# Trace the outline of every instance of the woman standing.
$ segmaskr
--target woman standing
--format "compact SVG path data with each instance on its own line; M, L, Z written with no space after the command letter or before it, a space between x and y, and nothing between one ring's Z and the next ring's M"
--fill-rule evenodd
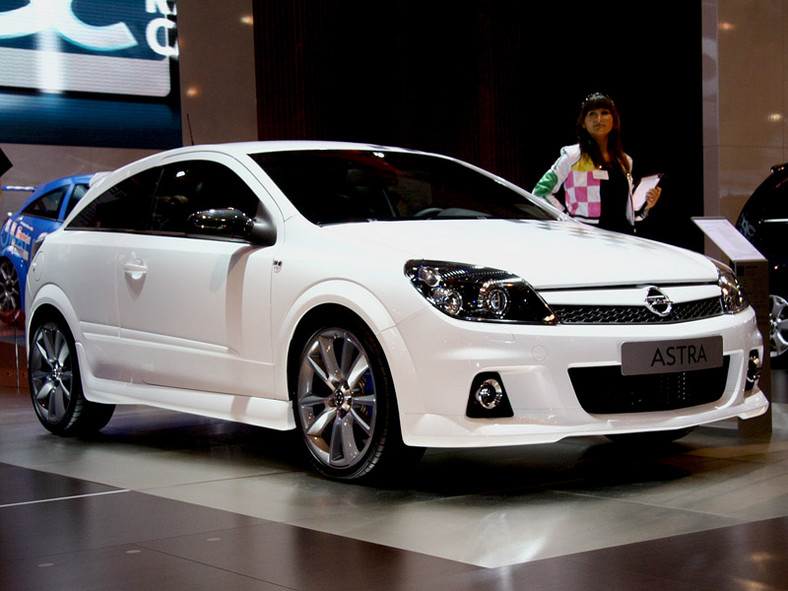
M640 211L634 212L632 202L632 160L623 150L620 135L620 117L612 99L600 93L595 93L585 98L576 124L578 144L563 147L558 159L536 186L533 193L546 199L578 220L610 230L633 234L635 222L643 219L660 197L661 189L657 187L648 191L645 205ZM562 186L564 190L565 204L561 203L555 195Z

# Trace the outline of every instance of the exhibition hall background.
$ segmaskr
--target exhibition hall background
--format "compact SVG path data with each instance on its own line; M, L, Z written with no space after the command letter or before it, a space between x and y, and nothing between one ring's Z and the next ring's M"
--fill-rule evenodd
M448 153L487 168L530 189L565 144L574 142L574 121L583 96L598 89L615 97L623 118L625 148L635 158L636 176L664 172L665 197L643 228L644 235L697 249L703 248L700 234L688 220L693 215L725 215L733 220L745 199L775 164L787 160L783 105L786 89L783 51L788 22L788 0L679 0L655 3L610 2L539 5L520 1L482 0L464 4L442 0L343 1L277 0L178 0L181 92L184 144L261 139L333 139L389 144ZM111 169L152 151L136 149L8 144L0 144L15 165L2 184L34 184L67 174Z
M441 1L345 2L316 3L303 0L292 2L255 2L260 138L269 140L284 137L370 141L447 153L484 167L530 189L558 155L561 146L575 142L575 122L582 98L598 89L615 97L624 121L625 147L636 160L636 174L663 172L672 189L667 193L662 213L685 217L702 213L701 11L699 2L684 2L679 16L674 10L654 10L655 2L639 17L632 2L579 4L573 14L571 2L535 7L532 3L494 0L461 3ZM673 224L650 224L667 230ZM656 34L666 41L650 42ZM666 83L678 91L665 92Z

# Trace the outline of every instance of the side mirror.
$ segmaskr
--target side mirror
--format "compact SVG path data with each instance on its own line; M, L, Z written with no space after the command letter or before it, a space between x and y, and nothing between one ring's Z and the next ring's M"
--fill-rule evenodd
M268 220L258 221L254 220L238 209L232 208L224 208L199 211L191 214L187 220L186 228L187 234L222 239L241 240L260 245L272 245L276 239L276 231L272 223Z

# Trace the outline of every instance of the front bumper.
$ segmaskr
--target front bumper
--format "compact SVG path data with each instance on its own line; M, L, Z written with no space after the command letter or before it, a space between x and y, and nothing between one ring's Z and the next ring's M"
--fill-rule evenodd
M757 387L745 392L748 360L752 350L763 356L763 346L753 310L684 323L659 325L505 325L454 320L430 308L393 328L399 338L382 334L397 392L403 438L408 445L431 447L485 447L555 442L569 436L596 435L680 429L736 417L751 418L767 412L769 402ZM646 412L588 413L579 403L569 375L569 368L621 366L621 344L636 341L676 341L722 335L724 355L730 360L721 395L715 401L689 407ZM466 412L472 382L479 374L492 372L501 376L514 416L507 418L468 418ZM395 350L388 347L395 341L405 345Z

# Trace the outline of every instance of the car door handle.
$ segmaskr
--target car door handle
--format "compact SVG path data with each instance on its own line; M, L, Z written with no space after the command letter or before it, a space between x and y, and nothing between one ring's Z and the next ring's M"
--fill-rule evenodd
M131 280L137 281L143 278L147 273L147 265L140 259L136 259L124 264L124 272Z

